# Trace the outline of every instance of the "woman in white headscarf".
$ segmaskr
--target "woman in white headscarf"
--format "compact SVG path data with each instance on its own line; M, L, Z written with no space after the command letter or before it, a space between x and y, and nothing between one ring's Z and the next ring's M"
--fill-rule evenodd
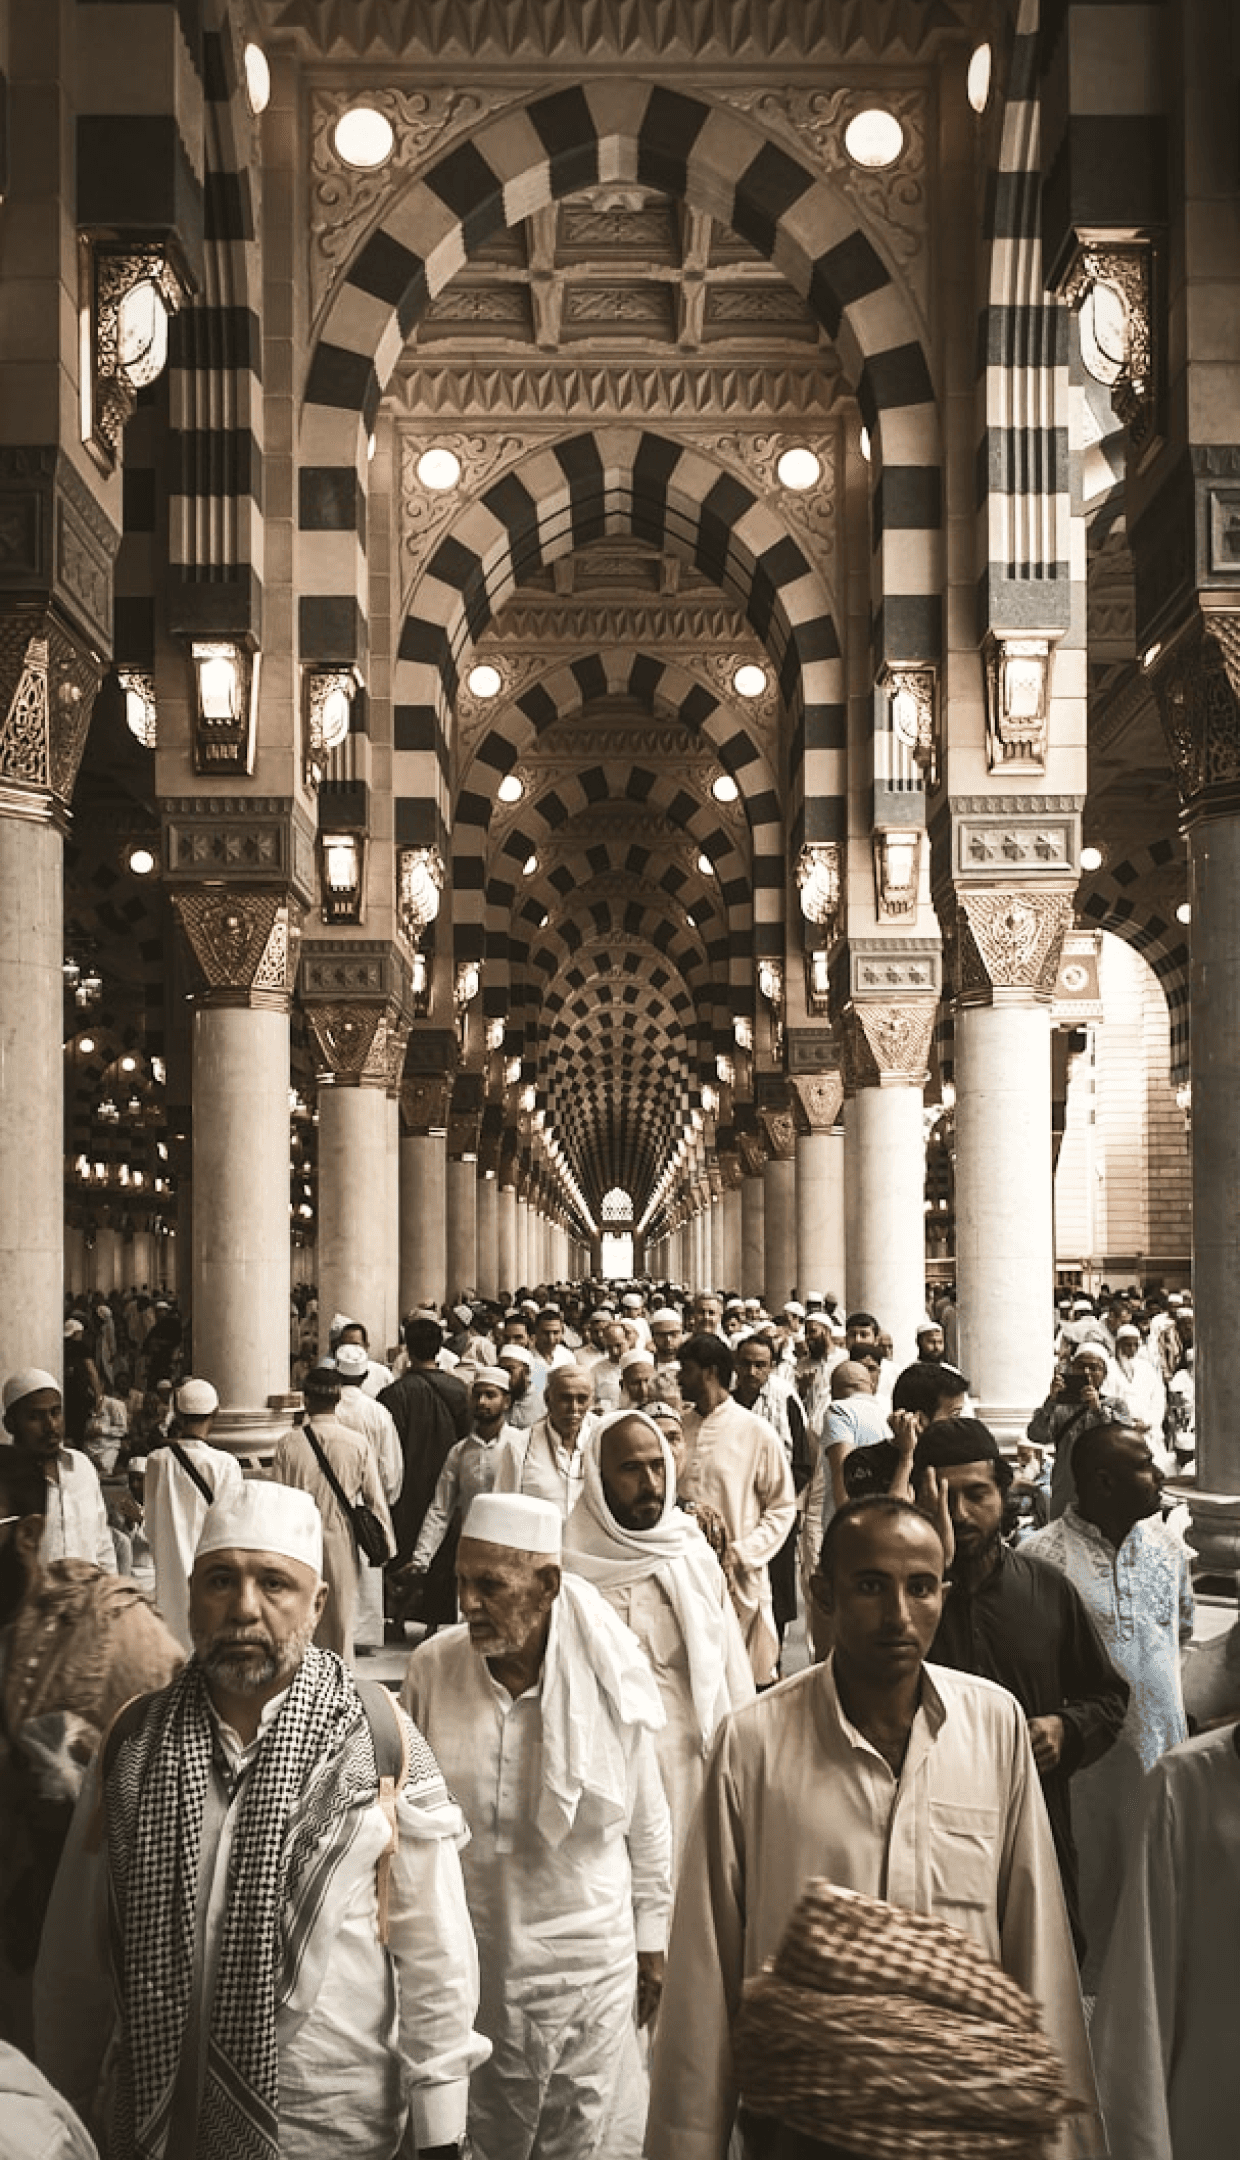
M719 1563L693 1519L677 1506L673 1450L651 1415L631 1407L601 1418L585 1446L583 1494L567 1520L563 1553L563 1567L590 1580L643 1645L659 1687L668 1723L653 1738L672 1819L675 1871L693 1808L702 1786L706 1756L718 1723L731 1710L755 1697L749 1657Z

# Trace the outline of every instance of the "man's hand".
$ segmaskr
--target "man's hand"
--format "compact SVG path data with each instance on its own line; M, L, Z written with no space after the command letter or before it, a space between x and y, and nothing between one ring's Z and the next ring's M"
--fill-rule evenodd
M955 1555L955 1537L950 1513L948 1480L940 1477L935 1467L928 1467L921 1482L917 1500L920 1510L934 1522L944 1549L945 1557L945 1573L950 1571Z
M1052 1401L1060 1399L1064 1391L1065 1374L1062 1369L1057 1366L1050 1385L1049 1396Z
M648 2025L657 2014L664 1985L665 1958L662 1952L639 1952L637 1954L638 1974L637 1997L637 2025L640 2030Z
M1028 1719L1028 1730L1036 1765L1043 1776L1056 1770L1061 1758L1064 1738L1064 1721L1059 1715L1051 1715Z
M1086 1382L1082 1387L1079 1398L1081 1403L1092 1410L1100 1407L1100 1396L1098 1390L1092 1383Z

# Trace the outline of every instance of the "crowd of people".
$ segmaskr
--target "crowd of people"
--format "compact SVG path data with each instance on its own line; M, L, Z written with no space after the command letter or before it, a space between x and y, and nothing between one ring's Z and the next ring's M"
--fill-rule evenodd
M1194 1626L1191 1551L1163 1483L1192 1459L1192 1308L1155 1292L1063 1300L1049 1393L1011 1454L975 1414L949 1292L929 1302L912 1363L899 1370L880 1317L813 1293L769 1313L757 1298L637 1282L555 1286L411 1313L392 1349L300 1290L290 1312L290 1358L304 1406L257 1473L219 1442L217 1386L194 1370L175 1301L126 1295L69 1307L64 1381L31 1367L4 1379L0 1487L0 2094L18 2155L103 2153L106 2160L396 2159L559 2160L839 2160L873 2151L1114 2155L1116 2160L1224 2160L1240 2078L1223 2038L1239 1907L1240 1710L1189 1738L1179 1660ZM858 2004L902 2050L900 2076L858 2075Z

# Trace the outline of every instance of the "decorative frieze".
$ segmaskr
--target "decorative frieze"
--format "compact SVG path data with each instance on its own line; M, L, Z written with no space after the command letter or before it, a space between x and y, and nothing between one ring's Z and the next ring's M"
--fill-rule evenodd
M398 1005L357 1001L306 1005L307 1022L318 1052L320 1081L337 1086L369 1086L395 1093L400 1087L410 1021Z
M1037 883L1076 877L1079 865L1081 797L1071 796L983 796L951 799L952 835L951 865L953 877L973 881L1010 880L1014 874Z
M170 798L161 802L165 875L179 884L218 883L221 879L238 878L249 886L265 884L288 886L304 906L312 905L318 892L314 826L300 804L292 798L236 795L213 797Z
M937 997L941 988L941 950L938 938L917 938L895 941L861 938L850 939L848 947L848 999L852 1002L887 1001L894 997L915 994Z

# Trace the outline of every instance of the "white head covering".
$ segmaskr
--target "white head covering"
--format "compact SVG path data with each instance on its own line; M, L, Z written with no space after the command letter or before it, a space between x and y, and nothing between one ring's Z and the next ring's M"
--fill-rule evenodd
M660 1307L650 1315L650 1326L661 1325L673 1325L679 1327L681 1323L680 1315L670 1307Z
M10 1375L4 1383L2 1400L5 1411L31 1394L48 1390L61 1394L60 1381L45 1370L34 1368L23 1368Z
M63 1333L64 1338L69 1339L83 1336L85 1331L83 1323L75 1317L71 1317L64 1322Z
M184 1380L175 1395L175 1406L182 1415L197 1418L212 1414L219 1408L219 1399L217 1391L209 1381L190 1377Z
M462 1537L559 1559L562 1545L563 1523L559 1508L555 1504L524 1495L493 1492L478 1494L473 1501L462 1529Z
M338 1311L333 1315L329 1328L329 1344L333 1351L340 1337L347 1328L356 1324L351 1318Z
M639 1365L647 1366L653 1369L655 1361L653 1351L647 1348L638 1347L623 1353L620 1359L618 1368L621 1374L633 1367Z
M196 1561L217 1550L267 1551L300 1562L321 1577L323 1555L322 1518L311 1493L264 1479L245 1480L238 1491L221 1496L207 1511L196 1549Z
M497 1354L499 1361L507 1360L519 1362L532 1371L535 1361L531 1352L522 1345L506 1343L501 1345Z
M601 1418L585 1443L583 1495L571 1512L565 1532L564 1566L594 1584L603 1593L654 1576L670 1603L684 1640L689 1666L690 1689L705 1752L722 1717L733 1707L729 1690L726 1630L731 1607L723 1588L720 1565L693 1518L676 1506L676 1472L670 1445L649 1411L622 1409ZM601 1471L601 1443L609 1430L632 1419L643 1423L658 1441L666 1472L663 1515L650 1529L638 1531L622 1528L607 1503Z
M511 1375L504 1367L496 1365L476 1367L471 1376L471 1384L485 1384L501 1390L506 1394L511 1391Z
M334 1360L336 1369L342 1377L349 1380L364 1379L369 1370L370 1360L365 1346L359 1343L343 1343L338 1346Z

